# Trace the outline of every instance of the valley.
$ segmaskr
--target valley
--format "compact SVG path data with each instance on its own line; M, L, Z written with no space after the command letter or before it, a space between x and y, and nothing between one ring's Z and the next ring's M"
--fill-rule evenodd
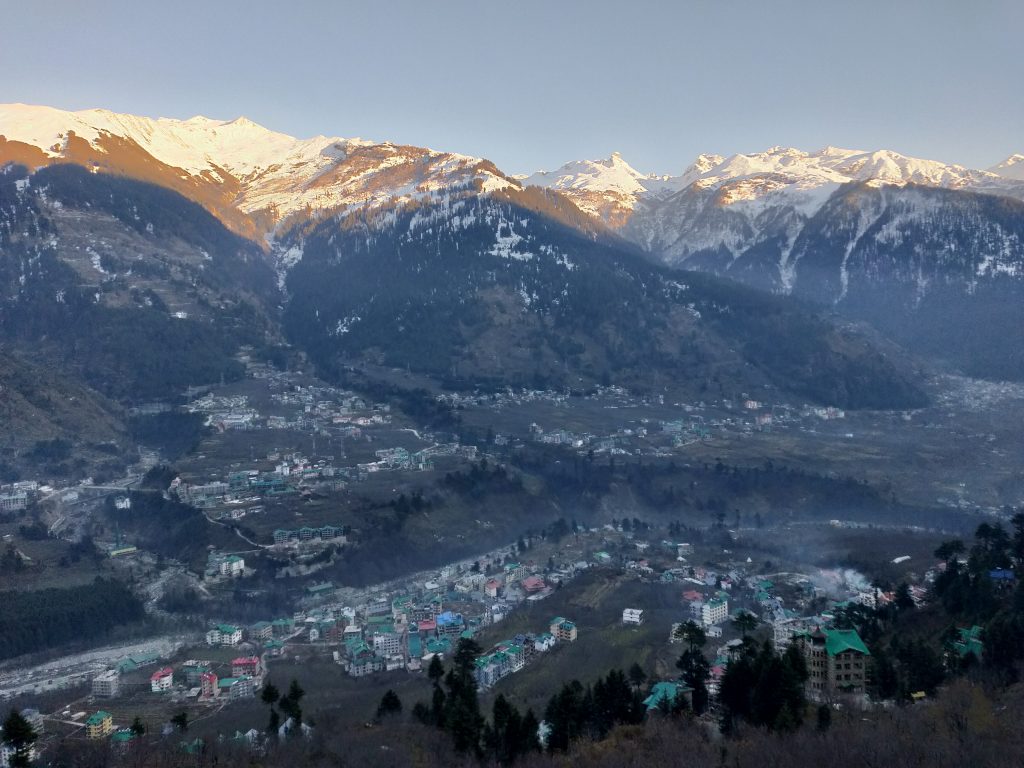
M835 692L837 714L936 697L941 681L975 673L996 677L1015 664L1014 566L1024 562L1021 337L1023 187L1015 176L878 152L833 149L700 157L681 177L637 174L619 155L530 176L505 173L487 159L394 143L324 137L299 140L246 121L178 120L0 105L0 489L0 700L42 713L51 751L113 735L119 748L141 736L134 721L200 755L206 739L225 737L247 755L285 744L307 724L360 743L389 722L377 705L389 691L405 701L404 724L459 738L450 706L523 707L554 729L574 698L619 687L621 727L686 709L716 740L735 717L755 718L725 682L727 671L796 664L783 650L849 631L878 655ZM641 709L647 689L686 697ZM759 723L774 729L805 713L787 710ZM988 639L1006 658L971 650Z

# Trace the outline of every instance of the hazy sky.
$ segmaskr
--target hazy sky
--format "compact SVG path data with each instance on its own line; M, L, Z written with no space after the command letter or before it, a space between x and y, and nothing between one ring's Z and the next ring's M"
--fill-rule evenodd
M508 173L552 168L570 159L605 157L615 149L642 172L679 173L701 152L729 154L785 145L811 150L827 145L896 151L984 168L1024 148L1024 2L973 0L878 1L694 0L580 0L346 2L342 0L0 0L0 102L40 103L70 109L98 107L153 116L234 118L242 114L273 129L301 136L323 134L397 141L489 157Z

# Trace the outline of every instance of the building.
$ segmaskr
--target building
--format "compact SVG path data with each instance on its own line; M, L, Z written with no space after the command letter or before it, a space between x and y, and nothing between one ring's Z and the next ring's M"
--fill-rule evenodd
M871 655L856 630L823 629L819 627L812 631L794 635L793 642L801 648L806 661L809 676L807 686L810 695L818 697L838 693L863 694L865 690L867 660Z
M525 565L518 563L509 563L504 566L504 572L506 583L510 583L524 579L529 574L529 570Z
M213 671L206 671L201 674L200 678L201 696L206 699L216 698L219 692L218 681L218 677Z
M681 701L685 701L687 707L692 706L692 695L693 689L680 682L656 682L652 687L650 695L641 702L646 706L648 712L662 708L668 708L670 711L678 706Z
M239 699L251 697L255 695L255 687L253 679L248 676L244 675L239 677L234 677L221 679L217 681L218 696L226 696L230 699Z
M234 554L223 559L219 565L219 572L221 576L232 578L244 575L245 567L245 560L241 557Z
M0 513L8 513L20 511L26 509L28 504L28 495L24 492L16 491L10 493L0 494Z
M119 693L120 673L115 669L111 669L103 672L92 679L92 695L97 697L108 698L116 697Z
M701 621L706 626L711 626L725 621L728 617L728 601L724 598L714 598L703 603L701 610Z
M248 676L255 679L262 677L263 671L261 659L257 656L238 657L232 661L232 677Z
M538 576L529 576L522 580L521 585L524 591L529 594L533 594L542 591L546 588L546 584L542 578Z
M242 636L242 632L240 628L230 625L219 625L208 631L206 638L207 645L214 646L222 645L233 646L241 642Z
M382 632L374 634L372 640L374 652L379 656L386 657L393 657L402 653L402 636L395 632Z
M248 633L249 639L263 641L270 640L273 636L273 625L267 621L259 621L249 627Z
M976 625L969 628L957 628L957 637L952 643L952 648L959 658L963 659L969 656L974 656L976 661L982 661L984 647L982 637L983 627Z
M200 685L201 676L210 670L211 662L207 661L187 660L181 667L180 671L183 676L185 686L190 688Z
M129 728L122 728L114 732L111 737L111 746L116 750L123 753L127 751L131 745L139 736Z
M96 712L87 719L85 723L86 727L86 736L90 739L98 739L103 738L112 733L114 729L112 715L108 712L100 710Z
M157 670L150 677L151 691L155 693L159 693L169 691L173 686L173 669L168 667Z
M643 621L643 609L626 608L622 614L622 623L626 625L640 625Z
M533 640L533 647L536 652L545 652L554 647L556 641L554 636L549 632L545 632L537 635Z
M576 625L571 621L562 617L556 617L551 620L549 629L550 633L560 642L574 642L577 638L578 631Z
M5 743L0 743L0 768L9 768L11 763L11 759L15 756L17 752L14 747ZM27 757L30 763L33 763L37 760L38 754L34 743L30 746Z

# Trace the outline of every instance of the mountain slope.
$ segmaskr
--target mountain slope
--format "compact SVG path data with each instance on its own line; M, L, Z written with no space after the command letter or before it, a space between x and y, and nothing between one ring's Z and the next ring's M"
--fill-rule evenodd
M0 165L16 158L34 168L68 162L98 172L78 179L121 177L158 184L186 196L269 253L281 286L304 257L320 253L327 231L351 244L359 236L375 248L396 249L395 228L427 219L434 223L435 249L476 248L475 234L455 205L478 206L509 199L546 222L569 226L591 244L622 250L624 240L665 264L716 273L775 293L792 293L887 328L899 325L903 339L982 376L1016 376L1014 330L980 357L960 338L939 353L924 297L941 285L958 296L956 310L967 312L969 328L988 318L987 285L998 277L1000 307L1013 306L1019 271L1010 218L999 224L987 218L995 209L970 202L982 192L1005 198L1024 197L1024 183L1004 176L882 151L874 152L829 148L812 153L777 147L762 153L730 156L702 155L680 176L641 175L616 154L604 161L572 163L555 172L518 178L508 177L484 159L415 147L323 136L302 140L267 130L243 118L231 121L149 119L97 110L71 112L21 105L0 106ZM944 233L959 244L956 256L939 254L940 244L921 230L920 186L944 192L943 216L961 222ZM872 211L880 206L891 214L876 255L860 257L861 236L873 226ZM214 284L215 264L204 272L202 301L216 302L237 274L250 274L259 260L253 255L245 268L227 270L227 283ZM159 297L172 315L206 312L180 283ZM275 303L263 287L247 286L227 304L259 314ZM844 201L851 187L887 201L868 206L849 219ZM606 339L588 350L591 378L610 368ZM927 280L903 263L909 258L900 248L914 237L924 237L916 265ZM59 260L90 282L90 259L66 254ZM73 208L52 210L62 199L37 197L47 209L47 221L67 221ZM899 294L899 307L910 307L897 322L876 312L890 307L891 289ZM195 277L199 265L182 258L174 275ZM870 286L887 302L853 301ZM508 243L524 235L513 227L497 240ZM121 225L134 222L122 203ZM630 333L645 333L646 325L628 325ZM1014 316L1001 309L995 315L1010 321ZM531 248L554 245L537 238ZM487 322L500 322L492 307ZM505 247L490 241L483 250ZM499 372L478 366L488 377ZM103 277L105 290L116 283ZM521 379L527 366L516 364ZM995 366L1000 356L1012 362ZM99 304L113 306L110 295Z
M66 375L76 377L108 396L135 401L173 396L188 386L240 375L239 366L231 358L240 343L263 344L274 337L277 294L274 275L258 247L231 233L198 206L167 190L129 180L88 172L76 166L60 164L29 175L25 169L10 166L0 174L0 339L45 364L59 364Z
M1019 178L1021 165L1014 157L986 172L883 152L872 153L828 148L815 153L777 148L756 155L703 156L680 177L656 177L658 182L645 186L645 178L616 159L617 176L637 180L627 191L610 173L584 173L576 163L553 176L531 176L529 181L558 187L564 195L586 199L614 194L618 208L613 215L593 206L587 209L656 259L669 264L715 273L776 293L793 293L859 320L867 320L911 349L944 361L979 377L1024 379L1024 322L1024 255L1022 237L1024 185Z
M586 238L530 206L529 196L511 193L486 197L474 196L411 207L356 225L345 219L325 220L304 236L303 257L288 274L285 326L293 342L304 347L325 371L363 360L421 371L457 388L521 386L584 388L611 381L643 391L669 389L728 396L766 384L809 399L852 407L907 407L924 403L922 392L855 334L844 333L790 302L697 275L656 268L620 247Z

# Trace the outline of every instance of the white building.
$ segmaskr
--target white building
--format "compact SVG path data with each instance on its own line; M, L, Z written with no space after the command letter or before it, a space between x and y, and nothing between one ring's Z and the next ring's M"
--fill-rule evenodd
M701 620L704 625L711 626L725 621L728 617L728 601L723 598L714 598L703 603L701 610Z
M157 693L169 691L173 686L173 669L169 667L155 671L151 676L151 691Z
M626 608L622 614L622 623L626 625L640 625L643 621L643 609Z
M92 692L93 696L105 698L112 698L117 696L119 692L119 672L115 669L111 669L103 672L92 679Z
M402 638L398 633L389 632L385 633L380 633L373 636L373 649L378 655L386 658L400 655L402 651Z
M208 645L213 646L223 645L232 646L236 645L241 642L242 636L242 632L240 628L229 625L219 625L206 633L206 641Z
M16 752L13 747L5 743L0 743L0 768L9 768L12 759ZM34 743L29 750L28 757L30 763L34 763L37 759L37 752Z
M219 566L220 575L231 578L243 575L245 568L245 562L242 557L235 555L231 555L222 560Z

